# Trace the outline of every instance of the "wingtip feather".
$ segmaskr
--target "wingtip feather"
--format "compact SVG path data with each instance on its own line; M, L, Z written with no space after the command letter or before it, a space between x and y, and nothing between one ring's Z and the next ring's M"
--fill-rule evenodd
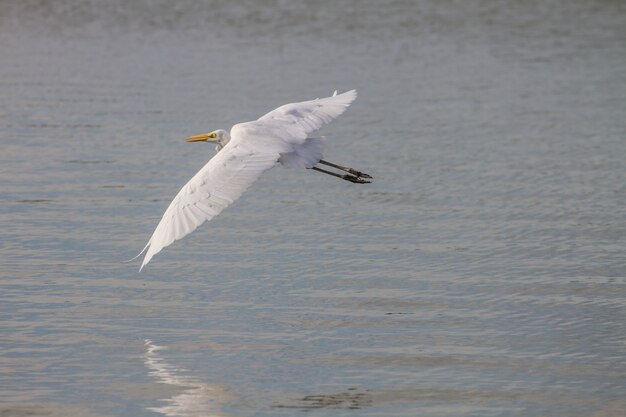
M149 262L152 257L152 255L151 254L149 258L147 254L146 256L142 262L142 263L139 269L139 273L141 273L143 269Z
M152 252L152 247L150 247L146 253L146 254L139 269L139 272L141 272L146 265L150 262L154 255L160 251L160 248L158 251L154 252Z
M342 99L346 100L344 104L349 105L357 98L357 89L353 89L340 94L337 94L336 90L334 95L333 93L333 98Z

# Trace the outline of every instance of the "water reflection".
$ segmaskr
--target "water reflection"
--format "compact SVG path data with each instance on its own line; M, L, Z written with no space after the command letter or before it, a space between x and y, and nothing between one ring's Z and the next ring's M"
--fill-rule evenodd
M167 349L167 347L156 345L150 340L145 340L146 352L144 358L144 363L150 370L150 375L156 379L158 383L171 385L182 389L183 391L174 395L170 398L162 399L165 405L158 407L150 407L149 410L171 417L226 417L227 415L218 411L220 407L229 397L225 390L219 386L202 383L193 377L184 375L187 371L169 364L159 355L159 351Z
M284 403L275 403L272 408L283 409L294 409L302 411L308 411L327 408L332 409L348 409L355 410L372 405L372 396L370 392L361 391L356 388L350 388L341 392L329 394L321 394L307 395L297 400Z

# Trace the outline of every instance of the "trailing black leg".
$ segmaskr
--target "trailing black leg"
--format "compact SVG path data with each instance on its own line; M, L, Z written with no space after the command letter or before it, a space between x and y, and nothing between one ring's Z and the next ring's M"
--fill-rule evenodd
M333 167L340 170L350 173L359 178L372 178L370 175L363 173L352 168L347 167L333 163L324 160L320 160L319 163L322 164Z
M360 177L354 175L348 174L340 174L322 169L317 167L312 167L313 170L333 176L337 177L350 182L355 183L361 184L370 183L370 181L368 181Z

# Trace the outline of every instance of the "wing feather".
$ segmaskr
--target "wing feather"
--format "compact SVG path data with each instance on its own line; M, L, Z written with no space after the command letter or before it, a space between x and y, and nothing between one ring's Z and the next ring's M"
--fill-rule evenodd
M272 167L279 158L279 153L263 153L232 140L216 155L182 188L168 207L150 239L140 270L161 250L190 233L202 224L216 216L225 208L237 200L246 189L266 170Z
M319 99L295 103L286 104L266 114L255 121L237 124L231 129L231 137L235 134L249 135L268 139L263 141L265 147L274 149L281 153L288 153L293 151L293 146L303 144L309 134L319 129L339 116L347 109L357 96L356 89L341 94Z

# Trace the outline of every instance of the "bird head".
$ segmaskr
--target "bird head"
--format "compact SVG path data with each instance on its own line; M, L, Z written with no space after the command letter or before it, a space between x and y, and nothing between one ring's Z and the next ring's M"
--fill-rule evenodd
M189 137L185 139L188 142L205 142L216 143L218 151L227 144L230 139L230 135L227 131L222 129L218 129L209 133L207 133Z

